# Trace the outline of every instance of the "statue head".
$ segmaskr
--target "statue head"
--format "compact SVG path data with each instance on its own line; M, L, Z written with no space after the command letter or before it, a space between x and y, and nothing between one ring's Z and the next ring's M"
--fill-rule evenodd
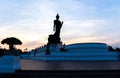
M58 18L60 17L58 13L56 16L56 19L60 19Z

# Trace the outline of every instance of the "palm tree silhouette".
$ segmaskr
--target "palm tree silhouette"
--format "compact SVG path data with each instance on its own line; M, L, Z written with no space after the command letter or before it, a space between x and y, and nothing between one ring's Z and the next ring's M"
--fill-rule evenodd
M5 44L9 45L9 50L15 50L14 44L15 45L21 45L22 43L20 40L14 37L8 37L10 38L3 39L1 42L1 44Z

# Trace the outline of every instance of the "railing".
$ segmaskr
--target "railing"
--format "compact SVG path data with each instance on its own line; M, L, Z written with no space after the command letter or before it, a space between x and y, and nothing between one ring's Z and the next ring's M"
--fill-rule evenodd
M4 51L4 55L13 55L17 56L20 55L20 51L14 50L16 51Z

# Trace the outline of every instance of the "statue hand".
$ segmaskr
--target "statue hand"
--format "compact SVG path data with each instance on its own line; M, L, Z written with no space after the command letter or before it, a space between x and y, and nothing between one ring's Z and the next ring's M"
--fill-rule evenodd
M63 25L63 20L62 23Z
M53 28L53 31L55 31L55 28Z

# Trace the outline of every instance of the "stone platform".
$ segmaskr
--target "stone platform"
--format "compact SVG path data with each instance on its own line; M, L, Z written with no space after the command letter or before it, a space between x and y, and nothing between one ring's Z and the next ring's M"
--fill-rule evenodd
M54 46L50 46L50 55L46 55L45 52L46 48L41 48L37 49L37 51L35 55L34 56L34 51L31 51L31 53L29 57L26 57L34 60L38 60L51 61L114 61L119 60L119 52L112 51L108 51L108 47L107 44L103 43L76 43L78 44L73 44L67 45L65 46L66 52L61 52L60 49L60 45ZM25 58L24 56L23 58Z

